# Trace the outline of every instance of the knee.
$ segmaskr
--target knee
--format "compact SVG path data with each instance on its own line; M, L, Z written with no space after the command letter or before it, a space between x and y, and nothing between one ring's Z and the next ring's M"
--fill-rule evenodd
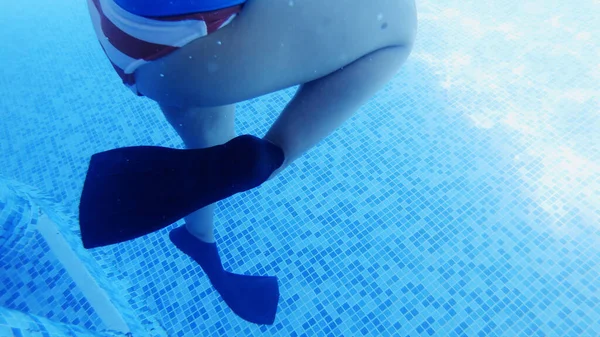
M405 1L401 1L402 5L401 9L398 11L398 15L395 19L397 24L389 26L393 31L395 45L400 46L407 47L411 50L415 41L417 33L418 23L416 7L414 0L407 0Z

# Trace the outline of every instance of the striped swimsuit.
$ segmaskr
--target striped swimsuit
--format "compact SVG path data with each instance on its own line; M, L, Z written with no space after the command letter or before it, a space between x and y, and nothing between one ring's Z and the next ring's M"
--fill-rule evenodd
M150 0L142 1L139 9L132 5L127 11L113 0L88 0L88 6L96 35L107 57L125 85L138 95L143 96L137 91L134 74L136 69L147 63L165 56L196 39L207 35L229 24L242 9L244 0L236 0L220 1L222 6L224 1L227 7L219 7L219 4L210 4L210 1L202 1L201 5L196 4L194 12L189 12L189 8L180 8L176 6L159 8L153 8L152 4L163 0ZM132 3L141 1L122 0L116 0L120 3ZM183 2L170 0L170 4ZM157 15L161 12L167 15Z

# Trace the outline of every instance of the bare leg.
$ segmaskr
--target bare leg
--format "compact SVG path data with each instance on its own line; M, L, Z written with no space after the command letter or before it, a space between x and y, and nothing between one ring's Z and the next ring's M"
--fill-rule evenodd
M219 145L227 142L235 136L234 124L235 116L235 105L228 105L219 107L203 108L189 108L185 109L160 106L167 119L175 129L183 140L187 148L204 148ZM215 204L211 204L185 217L186 225L189 232L201 240L205 242L211 243L215 242L213 220Z
M390 47L381 49L365 56L345 67L329 75L302 85L294 97L286 107L264 138L282 148L285 154L285 160L283 165L271 175L270 180L296 159L331 133L353 114L371 97L393 77L410 53L412 46Z
M365 56L386 47L410 45L415 39L417 22L414 0L371 0L366 4L364 0L304 0L300 1L276 0L270 1L248 0L239 16L229 25L207 36L197 39L167 56L142 66L135 73L138 90L147 97L165 105L182 107L197 106L208 107L232 104L290 87L320 79Z
M270 276L256 276L237 274L224 270L214 237L213 228L214 203L185 216L186 226L173 229L169 234L170 239L176 247L198 263L226 304L240 317L250 322L260 324L273 324L275 318L279 296L278 282L276 277ZM188 148L203 148L216 146L227 142L235 137L234 122L235 104L210 108L173 108L165 106L160 106L168 120L182 138Z

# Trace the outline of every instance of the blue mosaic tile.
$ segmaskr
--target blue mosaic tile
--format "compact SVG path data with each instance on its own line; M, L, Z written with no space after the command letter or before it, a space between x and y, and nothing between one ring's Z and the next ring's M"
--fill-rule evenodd
M7 181L0 178L0 219L2 226L0 230L0 254L2 258L0 265L0 304L8 308L48 318L55 321L69 324L86 326L95 330L102 330L106 327L100 322L97 314L84 310L90 304L67 274L65 270L54 256L43 238L36 229L37 219L36 207L32 205L30 201L12 192Z
M143 334L149 336L162 336L156 321L147 319L142 313L133 311L121 294L125 287L114 281L106 279L106 270L102 270L90 254L81 247L76 217L71 214L61 205L47 195L30 186L0 177L0 189L3 200L16 201L0 203L4 212L0 212L0 216L8 214L12 208L6 205L27 205L27 207L19 206L19 213L23 212L24 208L30 209L27 213L43 215L50 218L61 232L62 236L72 248L85 265L88 271L94 278L99 287L109 294L110 300L119 311L131 331L135 334ZM48 261L43 264L51 269L56 268L60 274L45 281L45 286L56 291L43 292L43 296L39 296L39 290L35 303L41 302L49 306L55 306L65 300L60 311L62 315L72 317L66 320L71 324L78 324L88 329L100 329L105 325L85 297L77 299L71 294L79 292L74 283L65 281L69 283L68 290L59 295L62 286L57 286L57 282L69 279L64 270L54 259L52 264ZM39 220L36 216L26 221L18 222L5 220L0 238L7 238L5 242L0 241L2 247L12 247L9 252L14 252L14 248L29 249L32 245L28 243L24 244L22 237L30 237L34 235L41 240L35 226ZM35 284L42 281L38 272L30 268L29 272L32 279L26 284L30 291L36 290ZM4 289L9 289L15 285L9 278L5 283ZM27 305L22 305L14 309L29 311ZM45 316L55 319L55 311L50 311ZM71 308L67 303L78 302L78 306ZM14 292L12 297L16 299L23 294ZM48 250L47 244L43 242L38 246ZM40 311L38 304L32 304L36 311ZM145 325L141 325L140 319L145 319ZM23 286L21 281L16 288ZM28 264L24 262L19 268ZM158 332L150 334L149 330ZM76 309L76 313L68 312Z
M9 309L0 306L0 317L3 319L0 323L0 336L5 337L96 337L117 337L125 335L109 332L92 332L81 327L57 322L41 317L35 315Z
M420 23L416 48L398 75L350 120L275 179L261 187L218 203L216 214L217 235L226 268L235 272L278 275L282 293L275 325L258 328L239 319L220 300L201 271L168 242L167 229L128 243L91 251L85 262L99 266L98 279L108 278L105 288L124 293L124 314L150 331L160 325L172 336L208 335L371 336L590 336L600 335L600 303L597 283L600 258L600 156L598 83L600 73L594 53L599 47L600 26L596 22L597 2L586 0L574 5L559 0L518 2L499 0L473 3L453 0L433 1L418 1ZM1 18L11 23L0 35L6 46L0 53L2 64L13 64L0 79L1 108L7 118L0 125L2 174L53 194L74 215L89 155L118 146L145 144L179 147L183 146L156 106L121 87L94 40L84 3L36 4L36 11L2 4ZM293 94L294 88L238 104L237 132L263 135ZM13 266L33 276L48 273L47 285L60 288L50 302L67 299L65 280L52 262L38 267L18 258ZM12 207L10 213L2 212L2 223L13 224L27 217L26 208ZM3 282L3 286L32 292L31 277ZM18 248L23 239L40 244L37 236L25 234L0 237ZM5 299L17 308L28 309L22 295ZM81 251L75 232L66 238ZM31 78L35 79L40 90L31 90ZM6 232L17 233L22 229L12 227ZM58 21L67 13L80 13Z

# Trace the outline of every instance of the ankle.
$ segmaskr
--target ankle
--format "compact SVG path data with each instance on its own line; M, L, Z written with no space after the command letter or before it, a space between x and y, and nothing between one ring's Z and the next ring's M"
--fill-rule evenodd
M198 231L186 225L186 228L189 233L196 238L206 243L215 243L215 241L214 234L212 230L208 231Z
M284 153L283 162L280 167L275 170L269 177L267 181L271 180L287 167L289 164L289 158L287 153L283 146L279 145L278 143L273 140L269 139L269 135L267 135L262 139L277 147L281 149Z

